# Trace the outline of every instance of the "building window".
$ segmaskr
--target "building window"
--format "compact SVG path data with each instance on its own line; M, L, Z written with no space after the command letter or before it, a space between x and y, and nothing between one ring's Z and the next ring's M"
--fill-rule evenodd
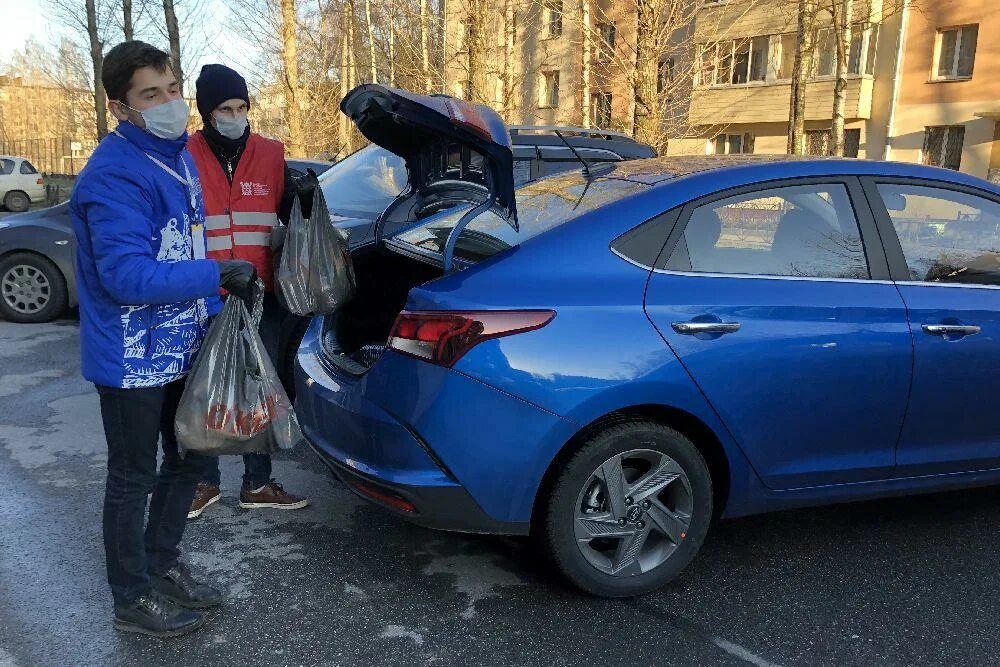
M830 129L824 129L822 130L806 130L805 154L814 156L829 155L830 149Z
M667 93L669 101L669 95L674 78L675 70L675 61L673 57L662 59L658 62L657 85L657 93L662 94Z
M594 102L594 118L595 125L599 128L607 129L611 126L612 108L612 92L600 92L596 94Z
M539 99L538 104L539 108L557 108L559 101L559 71L547 71L541 73L539 79Z
M964 27L942 30L938 30L935 48L935 67L934 80L966 79L972 78L978 37L978 25L969 25Z
M616 26L611 23L598 23L598 30L600 38L600 42L598 50L598 60L605 62L611 60L614 53L616 34Z
M698 82L702 85L717 85L744 84L749 82L766 80L770 36L757 37L728 41L712 45L703 45L700 50L699 77Z
M793 33L778 36L778 53L776 54L777 64L777 71L776 75L778 80L784 80L791 79L793 73L797 39L797 35Z
M543 33L543 37L548 39L561 37L562 29L563 9L562 0L544 0L542 15Z
M852 27L850 44L848 50L848 74L856 75L865 74L874 74L874 68L878 34L878 25L857 24ZM835 76L837 67L836 56L836 45L837 35L835 29L827 27L817 31L812 76L818 77ZM795 35L782 35L782 71L778 78L790 78L794 61L795 45ZM791 37L786 47L785 37ZM784 52L787 48L787 65Z
M955 170L960 170L961 157L964 141L965 128L961 125L956 126L944 126L926 127L922 155L922 164L942 167Z
M746 154L753 153L754 136L750 133L743 133L741 134L721 134L715 137L710 145L710 151L717 155L738 154Z
M844 148L843 153L844 157L856 158L859 156L860 142L860 136L861 132L860 128L844 129Z

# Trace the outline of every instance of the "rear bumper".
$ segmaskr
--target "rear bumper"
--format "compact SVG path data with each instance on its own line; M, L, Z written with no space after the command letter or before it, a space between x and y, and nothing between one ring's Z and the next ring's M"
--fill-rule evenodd
M553 452L576 430L568 421L455 371L386 351L367 374L353 378L328 365L319 354L318 322L314 322L300 346L296 362L296 412L309 443L354 492L420 525L457 531L499 534L527 534L536 494ZM413 508L400 509L403 500Z
M465 489L459 486L413 486L390 483L348 467L319 447L307 436L307 441L312 449L339 479L354 493L365 500L373 503L392 513L420 526L435 529L459 532L512 535L528 535L530 524L498 521L486 514ZM400 500L409 504L414 510L402 509Z

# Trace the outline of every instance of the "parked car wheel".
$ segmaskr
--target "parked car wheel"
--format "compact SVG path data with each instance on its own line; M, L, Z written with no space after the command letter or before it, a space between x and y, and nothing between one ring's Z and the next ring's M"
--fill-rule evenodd
M65 279L58 268L46 258L30 253L23 252L10 255L0 261L0 315L11 321L23 323L38 323L51 321L63 313L67 306L67 288Z
M17 213L24 212L28 210L30 206L30 199L26 193L19 191L9 191L4 199L4 205L9 211Z
M570 581L591 594L609 597L627 597L656 590L679 575L695 556L705 539L712 517L712 481L706 463L695 445L680 433L661 424L643 421L614 425L591 437L566 464L549 494L543 527L545 542L559 569Z

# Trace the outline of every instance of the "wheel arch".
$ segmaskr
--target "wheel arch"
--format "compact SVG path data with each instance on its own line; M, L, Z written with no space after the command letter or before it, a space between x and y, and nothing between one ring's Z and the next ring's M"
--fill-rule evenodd
M32 255L48 262L53 265L63 280L67 290L66 299L66 308L73 307L76 303L74 286L75 282L74 277L67 275L63 268L58 261L42 252L31 248L18 247L2 250L0 250L0 264L13 255L24 254Z
M569 439L557 453L544 473L533 503L531 522L533 529L540 519L541 500L547 496L565 462L592 436L610 426L634 421L651 421L673 428L691 440L705 458L713 484L713 506L716 517L722 514L729 499L732 470L729 458L721 441L712 429L696 416L688 412L672 406L651 403L630 406L617 409L596 419L581 429Z

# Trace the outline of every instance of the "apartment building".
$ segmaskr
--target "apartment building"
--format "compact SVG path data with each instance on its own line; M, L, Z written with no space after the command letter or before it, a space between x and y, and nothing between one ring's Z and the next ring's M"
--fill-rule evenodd
M792 76L797 36L796 3L785 0L703 0L696 19L694 42L696 65L689 117L692 125L691 137L671 140L668 151L675 154L786 153ZM894 57L901 19L891 2L855 2L849 51L845 119L845 154L855 157L881 157L893 89ZM812 67L807 77L805 109L807 153L820 154L828 153L836 71L836 39L831 17L821 15L814 24L815 34Z
M1000 32L1000 7L995 0L936 0L909 7L903 16L903 47L900 52L900 76L885 155L889 159L929 164L952 168L1000 183L1000 42L990 37Z
M582 2L567 0L514 0L508 11L504 4L490 5L485 9L474 0L447 0L445 8L444 78L447 93L493 105L510 124L556 124L585 125L631 132L634 113L633 84L627 73L636 38L636 6L634 0L590 0L585 16ZM584 104L584 52L589 46L589 104ZM664 80L674 72L673 59L664 58L659 70Z

